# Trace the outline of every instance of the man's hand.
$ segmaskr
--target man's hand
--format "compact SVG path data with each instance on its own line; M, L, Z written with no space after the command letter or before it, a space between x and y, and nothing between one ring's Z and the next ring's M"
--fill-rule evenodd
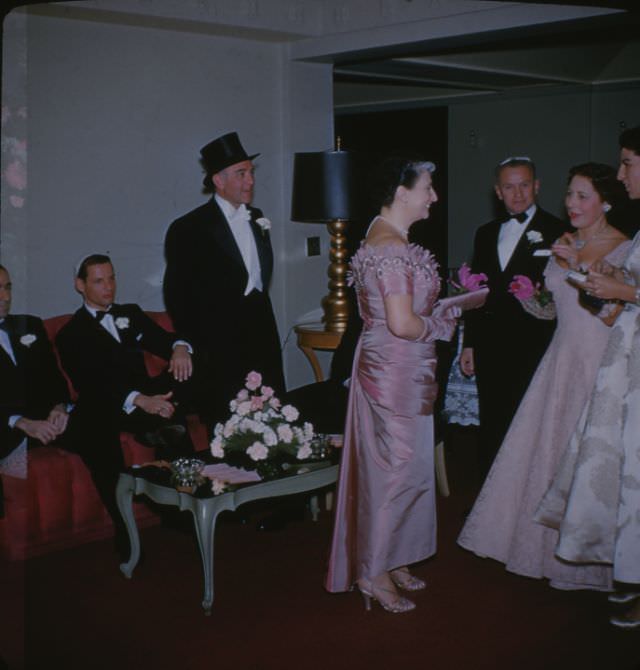
M57 431L57 435L61 435L66 430L68 422L69 416L64 405L60 404L54 407L50 412L47 420Z
M460 356L459 365L462 372L466 377L471 377L475 374L475 370L473 348L469 347L463 348Z
M54 440L59 434L57 428L48 420L31 420L22 416L15 424L15 428L18 428L28 436L39 441L44 445L49 443Z
M191 377L193 369L192 358L186 345L179 344L174 347L168 370L172 373L175 379L180 382L185 381Z
M149 414L153 414L168 418L172 416L175 410L174 406L170 400L173 394L172 391L166 394L150 396L139 393L133 401L133 404Z

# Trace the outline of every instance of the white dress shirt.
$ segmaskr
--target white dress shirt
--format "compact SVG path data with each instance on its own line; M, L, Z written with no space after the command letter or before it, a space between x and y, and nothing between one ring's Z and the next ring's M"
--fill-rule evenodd
M4 329L0 329L0 345L9 356L13 363L16 364L16 360L8 333ZM4 318L0 319L0 323L4 323Z
M245 296L255 289L259 291L263 290L260 264L254 236L250 224L250 212L244 204L236 209L233 205L216 194L215 199L227 220L239 250L248 273L247 285L244 292Z
M526 230L536 211L536 206L535 204L526 210L527 218L524 222L520 223L517 219L512 218L501 224L498 239L498 255L501 269L504 270L508 263L522 235Z

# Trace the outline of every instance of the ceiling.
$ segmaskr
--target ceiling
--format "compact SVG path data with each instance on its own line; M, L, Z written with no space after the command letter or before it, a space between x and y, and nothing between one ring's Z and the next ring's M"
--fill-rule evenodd
M536 29L528 28L489 35L473 35L460 45L431 43L414 49L411 53L390 54L370 59L337 63L335 67L335 96L337 110L378 104L438 101L469 96L486 95L562 86L589 85L640 85L640 14L636 11L624 11L616 14L590 19L565 22ZM566 2L562 4L598 5L623 9L632 3L618 2Z

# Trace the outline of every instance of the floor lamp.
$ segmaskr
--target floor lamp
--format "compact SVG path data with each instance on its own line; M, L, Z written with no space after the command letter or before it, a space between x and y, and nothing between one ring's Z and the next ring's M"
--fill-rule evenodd
M309 223L326 223L330 234L330 246L328 276L329 294L322 299L324 330L344 332L348 317L348 307L346 279L348 257L345 232L349 218L353 218L356 209L355 194L356 170L354 154L339 149L334 151L307 153L295 153L294 158L291 220Z

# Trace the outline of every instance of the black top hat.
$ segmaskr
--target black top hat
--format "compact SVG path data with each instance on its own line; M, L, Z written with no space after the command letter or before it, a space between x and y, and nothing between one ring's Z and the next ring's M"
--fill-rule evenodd
M203 147L200 151L202 158L202 163L208 174L213 175L230 166L243 161L251 160L261 154L248 155L242 146L237 133L231 132L220 137L212 141Z

